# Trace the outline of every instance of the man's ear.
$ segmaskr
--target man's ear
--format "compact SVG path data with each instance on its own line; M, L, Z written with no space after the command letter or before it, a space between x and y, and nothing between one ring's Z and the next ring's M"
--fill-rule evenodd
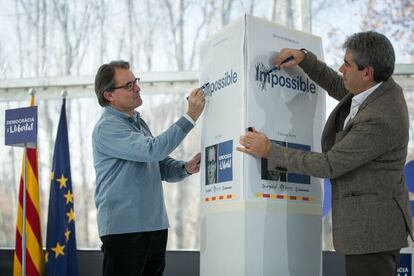
M364 80L369 81L374 81L374 68L371 66L369 66L365 68L365 72L363 78Z
M104 91L103 95L105 99L109 102L112 102L113 100L113 95L112 93L108 91Z

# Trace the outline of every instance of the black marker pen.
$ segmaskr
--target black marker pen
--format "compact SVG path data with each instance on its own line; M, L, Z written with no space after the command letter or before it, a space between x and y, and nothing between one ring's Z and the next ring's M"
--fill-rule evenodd
M205 95L204 89L209 85L209 82L204 83L201 87L198 88L202 90ZM186 98L188 101L188 96Z
M280 69L280 67L276 65L273 67L265 73L266 75L271 73L272 72ZM282 64L286 63L292 60L294 60L294 57L292 56L290 56L283 61L282 61L281 65Z

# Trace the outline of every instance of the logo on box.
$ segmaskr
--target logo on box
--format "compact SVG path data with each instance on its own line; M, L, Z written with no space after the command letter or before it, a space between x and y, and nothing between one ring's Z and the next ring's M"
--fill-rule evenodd
M224 142L206 147L205 152L206 176L206 185L225 182L233 180L232 160L233 146L233 141L229 140Z

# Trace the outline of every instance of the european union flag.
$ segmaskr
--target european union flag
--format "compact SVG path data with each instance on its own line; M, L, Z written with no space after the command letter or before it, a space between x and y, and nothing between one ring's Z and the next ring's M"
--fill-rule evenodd
M46 249L45 257L46 275L57 275L61 276L68 275L78 275L78 268L76 246L75 219L73 193L72 187L67 126L66 113L66 99L64 98L62 104L61 111L55 145L52 170L51 175L51 184L49 202L47 230Z

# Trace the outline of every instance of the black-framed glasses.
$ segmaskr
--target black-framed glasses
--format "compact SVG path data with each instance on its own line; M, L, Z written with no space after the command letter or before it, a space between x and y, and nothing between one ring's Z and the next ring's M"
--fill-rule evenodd
M135 86L136 85L140 83L140 78L135 78L134 80L129 82L122 86L114 87L110 90L113 90L123 88L129 91L132 91Z

